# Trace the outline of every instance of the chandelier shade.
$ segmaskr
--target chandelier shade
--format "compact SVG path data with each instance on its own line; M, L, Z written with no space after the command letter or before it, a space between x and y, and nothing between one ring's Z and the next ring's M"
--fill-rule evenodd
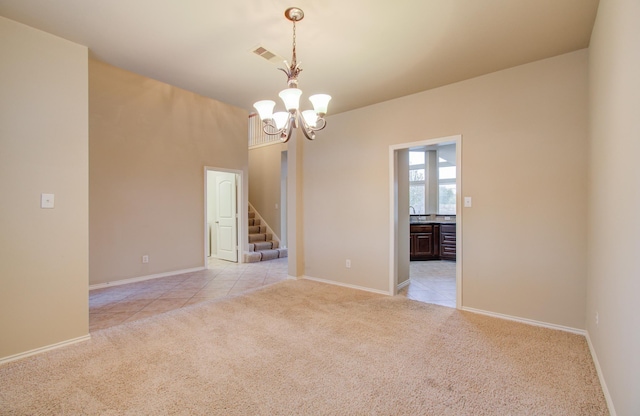
M262 100L255 103L254 107L257 111L263 123L263 131L269 135L279 135L282 142L286 142L290 139L293 129L300 127L307 139L311 140L315 139L315 132L323 129L326 125L325 117L331 96L326 94L316 94L309 97L314 109L310 110L300 111L299 107L302 90L298 89L298 75L302 70L296 58L296 22L302 20L304 13L300 8L290 7L285 12L285 17L293 23L293 45L292 60L289 66L285 60L286 69L280 68L287 76L288 80L287 84L289 88L282 90L279 95L283 102L287 112L279 112L273 113L276 103L271 100Z
M311 127L316 127L318 117L316 112L313 110L307 110L302 112L302 115L307 125Z
M277 113L273 114L273 119L275 123L276 128L280 130L284 128L289 118L289 113L285 112L275 112Z
M255 103L254 106L258 112L261 119L263 120L272 118L273 113L273 109L276 103L271 100L263 100Z
M281 98L284 103L285 107L288 111L298 110L300 97L302 94L302 90L295 88L290 88L283 90L279 93L279 97Z
M314 109L317 114L321 114L324 116L327 112L328 104L331 99L331 96L326 94L316 94L309 97L309 99L313 105Z

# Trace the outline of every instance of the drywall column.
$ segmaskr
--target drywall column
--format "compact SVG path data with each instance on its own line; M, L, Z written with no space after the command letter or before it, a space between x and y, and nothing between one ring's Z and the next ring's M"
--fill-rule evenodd
M640 263L637 259L640 248L640 193L640 170L637 159L640 152L640 123L637 118L640 105L640 50L638 46L640 42L640 1L600 0L596 22L592 34L589 53L590 132L589 189L589 242L586 321L589 338L600 367L612 415L640 415L640 396L637 391L640 384L640 337L638 312L636 303L640 295Z
M295 277L300 277L304 275L303 212L303 158L304 136L297 131L294 131L287 145L287 158L288 162L287 169L288 182L287 183L287 230L288 252L288 275Z
M88 338L88 51L85 47L7 19L0 17L0 131L0 231L0 356L0 360L20 357L23 353ZM41 209L41 193L55 194L53 208Z

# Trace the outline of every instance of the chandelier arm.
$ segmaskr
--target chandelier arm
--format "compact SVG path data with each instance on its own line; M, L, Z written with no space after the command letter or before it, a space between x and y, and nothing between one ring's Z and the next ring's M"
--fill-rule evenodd
M317 131L323 130L326 126L326 120L323 118L319 118L318 121L322 121L321 126L317 127L309 127L310 130L314 132Z
M290 117L287 122L286 124L281 131L280 138L280 142L284 143L288 142L291 137L294 124L292 121L292 117Z
M268 120L263 120L263 127L262 129L265 134L273 136L274 135L279 135L283 132L284 128L282 129L278 129L277 128L273 123L271 119L266 119ZM276 130L277 131L273 132L267 130L268 127L271 127L271 129L276 129Z
M313 130L307 126L303 124L302 129L302 130L305 136L308 140L314 140L315 138L315 134Z
M301 127L302 130L305 136L308 140L314 140L315 138L315 132L314 134L315 129L310 126L309 125L306 121L304 117L300 114L299 116L299 120Z

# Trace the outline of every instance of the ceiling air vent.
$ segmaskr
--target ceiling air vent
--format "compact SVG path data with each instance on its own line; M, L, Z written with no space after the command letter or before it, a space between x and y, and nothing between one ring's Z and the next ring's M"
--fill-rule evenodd
M252 50L253 53L260 56L269 61L275 64L282 64L283 60L285 59L281 57L261 46L258 46Z

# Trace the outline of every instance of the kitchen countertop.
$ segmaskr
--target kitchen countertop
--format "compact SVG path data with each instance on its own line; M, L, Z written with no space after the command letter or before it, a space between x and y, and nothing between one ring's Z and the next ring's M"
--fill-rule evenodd
M410 221L410 225L419 225L438 224L456 224L456 221L442 220L423 220L413 221L414 220Z
M417 214L415 215L410 215L410 225L416 225L439 224L456 224L456 217L452 215L451 216L447 215L436 215L438 216L432 214L428 215L422 214ZM441 218L443 217L448 219Z

